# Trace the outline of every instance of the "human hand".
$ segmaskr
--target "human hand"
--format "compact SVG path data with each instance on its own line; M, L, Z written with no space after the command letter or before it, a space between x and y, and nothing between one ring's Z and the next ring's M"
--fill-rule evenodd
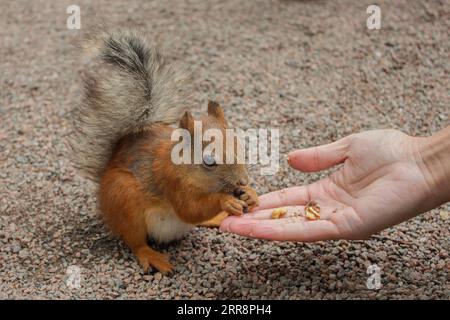
M306 172L318 171L343 163L342 167L328 177L309 185L289 188L264 195L259 198L260 204L252 213L239 217L229 217L222 222L221 230L249 237L285 241L314 241L336 239L364 239L381 230L399 223L449 200L447 196L445 198L436 196L437 189L442 186L442 181L437 181L423 158L423 150L427 144L426 138L415 138L395 130L374 130L348 136L331 144L295 151L289 154L289 163L293 168ZM317 201L321 208L321 220L309 221L302 217L292 217L293 212L303 212L305 204L312 200ZM288 206L287 218L271 219L273 208Z

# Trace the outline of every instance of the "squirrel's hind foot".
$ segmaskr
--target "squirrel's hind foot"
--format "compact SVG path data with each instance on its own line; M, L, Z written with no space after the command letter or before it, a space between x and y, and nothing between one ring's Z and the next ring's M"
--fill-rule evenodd
M168 255L156 251L147 246L140 248L136 250L135 254L139 262L145 273L149 272L148 271L150 266L155 268L161 273L166 275L172 272L174 267L169 261Z

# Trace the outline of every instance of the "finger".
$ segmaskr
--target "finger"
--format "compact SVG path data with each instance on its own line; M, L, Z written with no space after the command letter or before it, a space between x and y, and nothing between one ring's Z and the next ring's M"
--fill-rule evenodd
M287 206L293 206L295 205L306 204L309 200L308 186L301 186L299 187L292 187L280 190L265 194L259 197L259 205L252 209L253 212L259 210Z
M344 162L347 157L347 153L349 144L349 140L345 138L332 143L320 146L304 149L294 151L288 154L288 163L292 168L306 172L313 172L322 170Z
M338 229L334 223L329 220L307 221L300 218L295 218L271 220L265 220L243 219L230 217L224 220L225 225L220 227L221 231L229 232L248 237L261 239L281 241L294 241L309 242L327 240L339 239L340 235Z
M243 216L243 218L248 219L272 219L272 214L274 210L275 209L265 209L263 210L255 211L247 214ZM284 218L295 216L299 216L303 214L305 206L288 206L290 207L286 207L287 212L286 213L283 217Z

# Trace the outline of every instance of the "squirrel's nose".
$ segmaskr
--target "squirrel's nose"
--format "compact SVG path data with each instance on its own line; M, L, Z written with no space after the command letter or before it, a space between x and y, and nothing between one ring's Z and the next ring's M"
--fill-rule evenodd
M248 180L244 178L242 178L238 181L238 185L240 186L244 186L248 184Z

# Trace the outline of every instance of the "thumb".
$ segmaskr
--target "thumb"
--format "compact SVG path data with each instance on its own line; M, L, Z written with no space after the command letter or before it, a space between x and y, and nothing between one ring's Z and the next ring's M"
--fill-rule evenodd
M346 160L350 143L348 137L344 138L329 144L294 151L288 154L288 158L287 159L290 166L295 169L306 172L312 172L322 170L336 165L342 163Z

